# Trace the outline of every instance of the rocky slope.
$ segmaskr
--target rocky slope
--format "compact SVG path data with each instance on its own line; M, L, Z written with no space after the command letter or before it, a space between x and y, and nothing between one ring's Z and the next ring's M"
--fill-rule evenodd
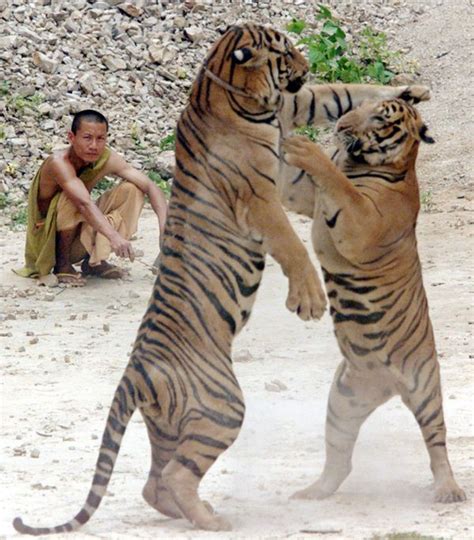
M85 108L97 108L107 115L111 124L110 143L137 166L149 170L160 166L173 156L168 154L160 155L160 141L172 132L198 68L210 46L226 26L237 22L252 21L272 25L282 30L293 17L304 19L317 30L320 23L316 20L317 3L305 0L219 1L206 0L166 1L139 0L125 3L115 0L0 0L0 141L3 145L0 161L0 191L11 207L24 203L26 191L41 160L56 147L65 143L72 113ZM343 23L349 37L364 25L386 31L391 38L409 21L413 21L426 10L423 2L368 0L356 6L351 0L325 2Z

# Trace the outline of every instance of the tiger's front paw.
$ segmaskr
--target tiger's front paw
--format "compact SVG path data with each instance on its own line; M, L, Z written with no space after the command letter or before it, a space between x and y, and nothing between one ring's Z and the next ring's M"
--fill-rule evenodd
M319 145L311 141L307 137L295 135L288 138L283 142L282 147L284 154L284 158L287 163L303 170L310 175L311 180L317 185L324 181L325 177L332 176L335 166Z
M316 174L315 164L318 160L318 156L322 151L319 146L305 137L300 135L296 135L288 138L283 142L282 147L284 154L284 158L287 163L303 170L310 174Z
M422 101L430 100L431 97L430 90L427 86L421 85L410 85L405 87L401 87L402 92L399 97L404 100L411 104L416 104Z
M289 310L297 313L300 318L304 320L317 319L321 319L326 307L326 298L320 281L312 265L308 262L308 268L304 273L300 271L298 276L290 280L290 287L286 305Z

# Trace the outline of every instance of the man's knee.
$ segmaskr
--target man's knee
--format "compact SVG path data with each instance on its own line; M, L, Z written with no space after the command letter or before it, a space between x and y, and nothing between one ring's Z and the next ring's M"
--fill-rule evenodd
M144 201L144 193L136 186L130 182L121 182L117 187L117 195L120 194L128 199L133 198L139 201Z

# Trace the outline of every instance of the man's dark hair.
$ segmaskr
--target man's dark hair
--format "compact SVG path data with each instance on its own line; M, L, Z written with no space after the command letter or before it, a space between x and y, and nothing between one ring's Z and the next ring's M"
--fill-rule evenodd
M81 111L74 114L71 129L72 133L76 134L80 127L82 121L95 122L93 123L105 124L108 132L108 120L104 115L97 111L90 109L85 110Z

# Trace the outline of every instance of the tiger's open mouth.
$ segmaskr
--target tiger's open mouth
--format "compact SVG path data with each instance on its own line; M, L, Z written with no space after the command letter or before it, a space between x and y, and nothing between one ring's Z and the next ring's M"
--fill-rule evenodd
M339 128L334 135L334 141L336 145L340 148L345 150L348 154L353 155L359 155L362 148L362 141L358 138L347 128Z
M351 137L350 138L346 138L345 145L346 143L346 148L347 152L351 154L356 155L360 154L360 150L362 149L362 143L359 139Z
M299 91L303 85L304 83L304 77L299 77L292 80L290 80L285 90L291 93L295 93Z

